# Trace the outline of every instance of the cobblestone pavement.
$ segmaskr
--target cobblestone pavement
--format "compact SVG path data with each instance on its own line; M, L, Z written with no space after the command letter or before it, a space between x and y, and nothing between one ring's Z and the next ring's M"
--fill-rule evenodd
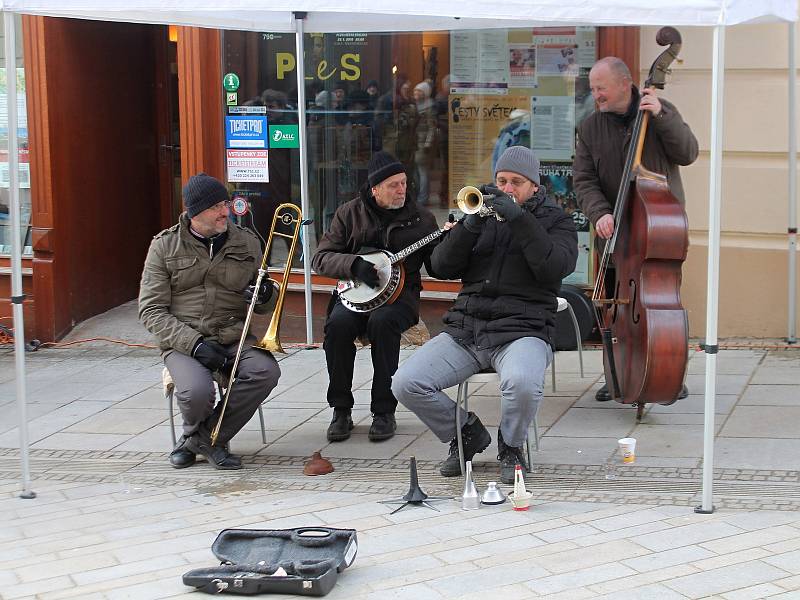
M282 378L264 407L266 444L257 417L232 441L247 467L241 472L216 472L203 462L178 472L168 466L169 420L160 381L161 362L155 350L90 343L63 349L43 349L26 356L31 469L36 500L20 500L20 461L12 352L0 349L0 495L0 598L146 599L200 597L182 584L180 576L189 569L216 564L210 545L222 528L279 528L319 525L357 529L360 546L354 565L342 573L329 598L483 598L497 594L512 598L800 598L800 351L759 349L722 350L718 356L713 514L695 514L701 489L704 354L692 354L687 382L693 395L671 406L649 406L639 424L631 407L593 401L601 381L599 352L585 352L585 377L579 375L577 353L558 353L555 391L548 383L539 416L541 440L527 484L536 499L530 512L513 512L507 504L463 512L458 501L437 502L438 511L412 506L393 515L380 500L402 495L409 487L408 457L417 457L421 485L428 494L461 497L463 481L440 478L436 466L447 450L413 415L399 410L396 438L380 444L368 443L370 366L368 350L357 353L355 433L346 443L326 444L323 436L331 415L324 399L327 379L322 351L293 349L281 358ZM496 384L474 387L470 405L494 433L498 423ZM318 449L335 464L336 472L316 479L301 475L306 456ZM498 476L493 446L475 459L475 476L480 489ZM617 438L637 437L636 464L622 466L616 452Z

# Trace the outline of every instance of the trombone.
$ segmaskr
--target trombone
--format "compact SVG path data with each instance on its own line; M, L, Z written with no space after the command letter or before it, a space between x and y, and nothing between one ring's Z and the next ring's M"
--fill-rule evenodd
M268 238L254 287L254 292L247 313L232 369L229 383L227 387L219 417L210 437L212 446L216 444L230 394L236 380L236 374L245 340L248 334L251 320L256 304L259 289L263 279L267 272L268 257L271 251L274 236L286 238L291 240L282 280L280 284L277 299L267 331L258 343L253 346L271 352L285 353L280 343L279 336L279 330L285 294L288 287L290 270L300 232L300 226L306 222L302 220L302 211L296 205L289 203L283 203L276 208ZM288 234L278 230L278 224L292 232Z
M496 197L492 194L484 194L477 188L473 186L466 186L459 190L456 200L458 208L465 214L477 214L481 217L495 216L498 221L505 221L505 219L496 213L493 207L487 203Z

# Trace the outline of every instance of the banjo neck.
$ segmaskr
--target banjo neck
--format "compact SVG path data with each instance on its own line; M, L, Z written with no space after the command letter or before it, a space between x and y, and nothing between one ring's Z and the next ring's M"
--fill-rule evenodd
M440 229L435 231L396 253L390 254L390 263L395 264L401 261L424 246L440 237L444 231L444 229Z

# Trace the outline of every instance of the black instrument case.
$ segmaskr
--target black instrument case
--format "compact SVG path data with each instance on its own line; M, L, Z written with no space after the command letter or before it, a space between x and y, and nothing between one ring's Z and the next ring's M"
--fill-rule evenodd
M357 552L356 530L319 527L306 527L280 530L228 529L221 531L212 545L213 554L222 561L220 566L192 570L183 575L183 583L209 593L230 593L248 595L267 593L278 593L315 596L324 596L334 587L339 573L352 564ZM287 575L273 575L280 567Z

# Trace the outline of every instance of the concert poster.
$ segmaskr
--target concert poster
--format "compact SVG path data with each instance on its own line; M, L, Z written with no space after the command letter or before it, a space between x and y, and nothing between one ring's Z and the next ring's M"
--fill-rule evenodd
M573 186L573 171L571 162L551 162L543 161L540 169L541 183L547 190L548 196L554 199L573 220L578 234L578 243L579 253L575 271L564 279L564 283L576 285L589 285L592 280L590 267L593 263L592 258L592 246L589 220L578 208L576 196Z
M478 186L492 181L494 159L498 152L498 145L507 139L518 139L507 135L508 131L524 132L529 141L529 96L500 96L454 95L450 94L449 99L449 135L448 139L449 155L449 189L453 191L453 198L458 190L467 185Z

